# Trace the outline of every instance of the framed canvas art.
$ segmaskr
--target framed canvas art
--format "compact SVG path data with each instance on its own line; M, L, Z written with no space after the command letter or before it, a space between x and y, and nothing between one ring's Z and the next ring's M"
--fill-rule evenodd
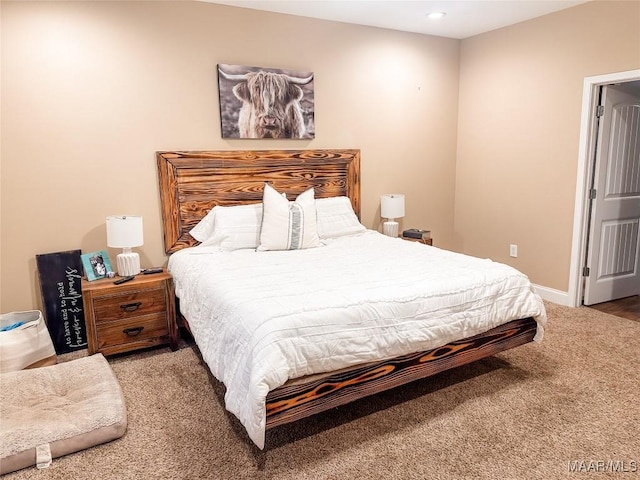
M310 139L315 138L314 105L314 72L304 72L279 69L225 64L218 64L218 77L222 138L249 138Z

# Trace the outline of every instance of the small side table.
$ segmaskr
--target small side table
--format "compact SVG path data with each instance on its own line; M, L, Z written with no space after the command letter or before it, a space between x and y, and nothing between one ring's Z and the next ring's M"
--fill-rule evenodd
M400 236L403 240L410 241L432 246L433 245L433 241L431 237L422 238L420 239L405 237Z
M108 278L89 282L83 279L82 290L88 341L88 351L89 355L100 352L106 355L115 354L168 343L174 351L178 347L178 332L176 323L174 290L172 276L166 272L156 274L139 275L131 281L118 285Z
M422 243L425 245L433 245L433 239L432 239L429 231L425 230L423 231L430 236L426 237L424 236L421 238L402 237L402 233L398 235L401 239L406 240L410 242L415 242Z

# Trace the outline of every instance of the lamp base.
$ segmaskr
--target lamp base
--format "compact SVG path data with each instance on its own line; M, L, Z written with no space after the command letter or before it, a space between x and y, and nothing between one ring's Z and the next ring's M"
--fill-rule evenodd
M399 223L394 221L387 221L383 223L383 233L388 236L394 237L398 237L399 229Z
M140 258L138 253L134 252L124 252L117 255L117 263L118 275L123 276L128 276L135 275L139 274L141 270L140 265Z

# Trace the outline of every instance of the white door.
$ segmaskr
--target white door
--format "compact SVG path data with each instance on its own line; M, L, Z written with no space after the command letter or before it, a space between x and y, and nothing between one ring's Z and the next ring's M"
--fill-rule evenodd
M590 229L585 277L584 304L589 305L640 294L640 238L639 233L640 211L640 94L628 88L613 86L604 86L602 94L602 116L599 123L593 184Z

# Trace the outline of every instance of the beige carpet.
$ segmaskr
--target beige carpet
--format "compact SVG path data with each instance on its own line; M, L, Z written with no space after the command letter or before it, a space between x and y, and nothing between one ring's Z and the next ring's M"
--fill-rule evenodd
M129 424L127 433L119 440L55 460L48 470L27 469L7 475L3 479L298 479L521 479L640 478L640 323L583 308L574 309L548 304L549 324L544 342L530 344L459 369L269 432L264 453L252 446L239 423L223 409L223 387L210 377L193 346L172 353L167 348L110 360L127 400Z

